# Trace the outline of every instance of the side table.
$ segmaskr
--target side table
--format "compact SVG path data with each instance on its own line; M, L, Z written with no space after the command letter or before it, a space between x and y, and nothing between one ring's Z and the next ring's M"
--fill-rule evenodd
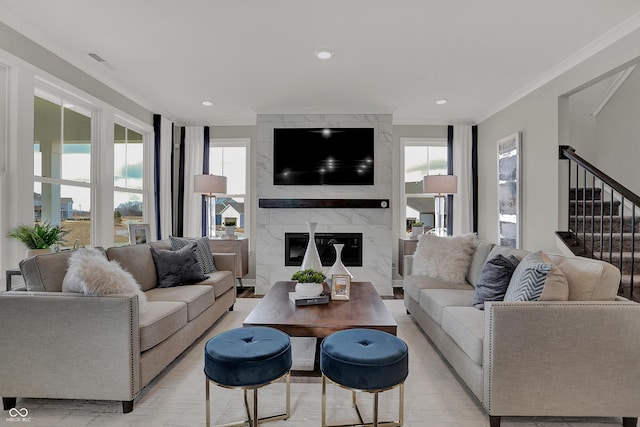
M236 253L236 265L235 276L238 280L241 291L243 288L242 277L248 273L248 237L234 237L230 238L220 238L210 239L210 246L213 253Z

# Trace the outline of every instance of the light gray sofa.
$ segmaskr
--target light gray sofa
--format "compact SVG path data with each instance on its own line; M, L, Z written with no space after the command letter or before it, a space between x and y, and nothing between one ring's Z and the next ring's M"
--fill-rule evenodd
M521 258L528 253L478 241L465 283L453 283L413 274L414 262L421 262L413 256L405 256L404 303L408 312L488 412L491 427L499 427L502 416L542 416L623 417L623 426L636 426L640 410L640 305L616 296L620 278L620 272L610 264L593 259L549 254L550 258L566 276L569 286L569 301L502 302L486 302L484 312L473 307L474 286L478 281L485 261L498 253L513 254Z
M97 297L60 291L71 251L42 255L22 261L20 266L28 290L0 293L0 341L2 345L2 359L0 363L0 390L5 410L15 406L17 397L74 399L121 400L124 412L131 412L136 395L224 314L233 308L236 298L234 276L235 254L213 254L217 271L209 274L209 278L199 284L167 288L157 288L158 280L150 246L160 249L171 249L168 240L141 245L107 248L106 253L109 259L118 261L123 268L132 274L147 297L148 302L144 312L139 314L137 295L114 295Z

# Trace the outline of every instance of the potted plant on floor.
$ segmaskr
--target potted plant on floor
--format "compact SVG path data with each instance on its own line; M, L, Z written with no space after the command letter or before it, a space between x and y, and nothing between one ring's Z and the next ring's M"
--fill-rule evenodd
M67 231L63 230L61 225L54 225L47 221L31 225L20 225L12 229L7 237L15 238L27 246L26 258L42 253L52 252L53 246L62 242L63 236L67 234Z
M300 270L293 274L291 279L297 281L295 291L299 296L310 297L319 296L324 291L323 283L327 277L321 272L315 271L312 269L307 269L305 270Z

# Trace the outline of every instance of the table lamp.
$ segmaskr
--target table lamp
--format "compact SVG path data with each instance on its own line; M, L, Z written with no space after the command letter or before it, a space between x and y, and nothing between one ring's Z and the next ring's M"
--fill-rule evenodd
M435 234L439 236L446 236L446 230L444 222L445 210L445 199L447 194L455 194L457 191L457 176L451 175L429 175L423 177L423 193L434 193L438 195L434 196L435 210Z
M207 237L211 238L215 238L215 229L216 225L215 214L215 203L216 195L226 194L227 190L227 177L214 175L194 175L194 192L205 195L206 199L206 204L207 224L206 222Z

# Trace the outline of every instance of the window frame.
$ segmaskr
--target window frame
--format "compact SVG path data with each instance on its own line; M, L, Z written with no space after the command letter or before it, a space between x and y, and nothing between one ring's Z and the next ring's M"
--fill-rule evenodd
M251 208L252 204L251 181L251 151L251 138L246 137L234 138L219 138L211 137L209 141L210 155L211 157L212 148L217 147L245 147L245 194L237 194L229 193L222 195L226 198L238 198L240 197L244 199L244 237L250 238L252 232L251 225ZM212 173L211 163L210 165L209 172Z
M42 80L36 78L33 90L33 98L38 97L57 104L60 99L60 107L64 108L65 102L70 102L90 113L91 128L90 133L91 137L90 144L91 148L90 155L90 173L88 182L78 181L61 178L54 178L35 175L35 164L31 172L31 175L33 179L32 190L36 183L84 188L88 188L90 192L89 198L91 207L90 216L90 239L89 244L94 247L96 237L97 227L96 223L97 215L96 209L97 205L96 189L98 188L98 174L97 170L98 160L98 148L100 137L99 133L100 109L71 92L49 84ZM33 119L35 131L35 114ZM32 214L32 220L35 221L35 218ZM60 126L64 127L64 121ZM33 146L31 152L33 157ZM32 144L35 142L32 137ZM56 101L51 101L53 97ZM32 204L34 203L32 196Z
M399 216L400 218L401 234L402 238L407 238L408 236L406 232L406 219L407 197L405 190L405 151L406 147L415 146L421 146L428 147L432 146L437 147L447 147L448 143L447 138L432 138L426 137L422 138L418 137L407 138L401 138L401 144L400 167L401 172L400 187L400 199L402 203ZM422 193L410 194L411 197L418 198L432 198L435 196ZM448 165L451 159L447 158L447 163Z
M111 211L112 218L116 208L115 201L115 192L134 194L138 194L142 196L142 223L149 224L151 220L149 210L155 210L151 184L154 180L152 171L153 161L151 157L153 155L152 144L152 133L144 127L125 118L116 114L112 126L114 131L113 140L111 141L112 157L111 172L112 170L111 182L113 193L111 198L113 203ZM116 186L114 181L115 147L115 125L123 126L125 129L134 131L142 135L143 161L142 188L138 189ZM152 237L155 241L155 230L152 226ZM115 245L115 222L114 225L114 240L113 244Z

